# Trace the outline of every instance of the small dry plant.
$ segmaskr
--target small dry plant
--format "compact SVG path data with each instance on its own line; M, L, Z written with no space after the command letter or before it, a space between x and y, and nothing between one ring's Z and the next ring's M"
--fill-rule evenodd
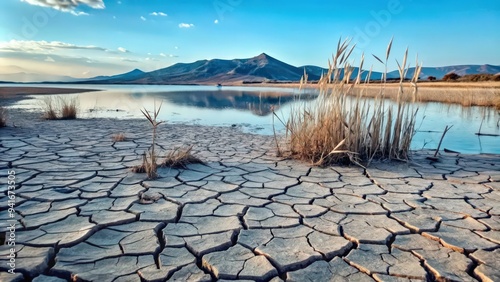
M176 148L167 154L164 161L162 162L162 166L174 168L182 168L186 169L188 164L204 163L200 159L192 154L193 145L186 147L182 147Z
M359 71L355 79L351 82L351 77L355 69L347 62L354 48L349 41L338 42L337 50L329 64L328 72L322 76L319 82L319 96L315 101L297 103L292 108L289 119L285 125L287 150L291 157L312 162L315 165L329 165L335 163L364 163L368 164L374 159L408 159L411 141L414 134L415 118L418 108L413 106L417 96L417 82L421 67L417 62L415 74L411 80L411 92L402 85L408 69L407 62L408 49L400 66L398 61L399 73L401 78L396 101L392 102L386 99L384 92L387 75L387 64L393 40L389 43L384 61L374 55L376 59L385 65L385 72L379 94L372 100L365 98L362 90L352 97L352 92L362 81L361 77L364 59L363 54L359 67ZM371 69L365 79L365 84L369 83ZM303 78L301 85L308 82Z
M60 97L56 98L52 96L47 96L42 99L43 118L48 120L63 119L76 119L78 111L78 99L75 97L71 98L65 97Z
M0 107L0 128L2 127L6 127L7 123L7 112L5 108L1 106Z
M77 102L77 98L65 98L61 97L59 100L60 104L61 119L76 119L77 117L78 107Z
M51 96L47 96L42 99L43 117L45 119L49 120L53 120L57 119L57 115L55 101L53 97Z
M156 179L158 175L157 174L157 156L155 150L157 130L158 126L164 122L157 120L162 104L156 110L156 102L154 108L153 115L145 109L141 109L142 113L150 123L152 127L153 132L152 133L152 144L150 150L149 150L143 154L143 159L142 164L133 168L132 171L139 173L146 173L149 179Z
M114 142L121 142L125 141L126 138L124 133L120 133L112 135L112 137L111 137Z

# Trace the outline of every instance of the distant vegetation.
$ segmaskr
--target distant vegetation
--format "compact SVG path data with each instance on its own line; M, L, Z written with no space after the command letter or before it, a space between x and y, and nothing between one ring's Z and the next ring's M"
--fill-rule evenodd
M500 81L500 74L470 74L462 76L459 75L453 72L448 74L447 74L443 77L442 81L450 81L467 82L471 82L490 81Z

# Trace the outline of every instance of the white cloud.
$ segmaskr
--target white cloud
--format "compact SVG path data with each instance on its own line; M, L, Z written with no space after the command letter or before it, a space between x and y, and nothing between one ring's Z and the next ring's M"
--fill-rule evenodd
M144 21L146 21L146 18L143 16L141 16L140 19Z
M215 22L213 23L218 24L219 22L219 20L217 19L213 21Z
M89 14L84 12L80 12L72 11L70 13L76 16L88 16Z
M96 46L90 45L85 46L81 45L77 45L56 41L36 41L14 40L0 42L0 51L8 51L31 52L41 52L39 51L51 52L55 50L67 49L90 50L104 51L108 51L108 49Z
M164 16L162 17L169 16L165 13L161 12L153 12L151 13L150 14L150 15L155 16Z
M49 56L48 55L44 61L49 62L55 62L55 60L51 57Z
M122 47L118 47L117 49L119 49L117 50L123 53L127 53L130 52L126 49Z
M176 49L178 49L178 46L173 47Z
M118 4L122 4L122 2L121 1L117 1Z
M174 57L179 57L176 55L170 54L169 57L173 58Z
M95 9L104 9L105 7L103 0L20 0L23 2L33 5L53 8L61 11L68 12L72 11L77 7L81 5L85 5Z
M178 26L180 27L178 28L190 28L194 27L194 24L182 23L181 22Z
M163 53L158 54L163 57L165 57L167 56Z

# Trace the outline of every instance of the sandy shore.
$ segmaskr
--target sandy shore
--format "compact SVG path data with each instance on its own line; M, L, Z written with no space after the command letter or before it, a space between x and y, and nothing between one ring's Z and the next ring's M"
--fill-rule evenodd
M17 127L0 128L0 166L4 180L15 173L14 216L9 216L7 197L0 204L0 228L7 230L9 217L15 224L15 230L0 235L0 281L71 279L89 281L140 281L149 280L206 281L245 279L264 281L328 281L338 279L356 281L399 281L403 277L426 281L444 280L469 281L480 278L498 282L500 275L498 260L500 253L500 160L499 155L476 155L442 154L439 162L431 163L424 158L434 152L414 151L412 163L375 163L369 168L335 166L326 168L311 167L307 163L276 158L272 137L244 134L233 128L163 124L158 129L157 150L161 155L178 146L194 145L194 152L205 164L190 165L187 169L160 168L158 180L148 180L144 174L132 173L130 168L140 163L143 154L150 146L151 128L145 120L88 119L41 121L36 114L13 109L10 114ZM5 244L10 233L15 231L16 275L7 274L7 260L12 247ZM113 142L112 136L119 133L126 135L124 142ZM1 193L8 194L5 184Z
M18 87L0 86L0 98L11 98L17 95L31 95L54 94L69 94L86 92L95 91L101 91L96 89L82 89L68 88L46 87Z

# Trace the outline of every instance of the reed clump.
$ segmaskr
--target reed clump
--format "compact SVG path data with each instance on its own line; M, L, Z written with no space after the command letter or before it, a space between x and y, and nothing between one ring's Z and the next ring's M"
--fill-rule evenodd
M286 141L287 153L292 157L303 160L322 166L338 163L368 164L374 159L389 159L408 160L411 141L415 131L415 117L418 110L414 104L418 97L417 82L421 67L417 62L415 74L411 80L411 89L403 86L403 79L400 80L395 103L387 100L384 92L387 73L387 62L389 58L392 42L388 44L385 61L373 56L385 66L385 74L380 85L379 94L371 101L365 97L363 90L353 94L354 89L361 83L361 72L351 81L354 69L349 63L349 58L354 48L349 41L345 40L338 43L336 52L329 61L328 72L322 76L319 82L319 95L316 101L297 103L293 108L286 124ZM400 77L404 78L410 65L407 65L408 49L406 51L402 64L398 64ZM359 68L361 71L364 61L364 56L362 56ZM370 71L365 80L365 84L369 83ZM303 82L307 83L307 78Z
M49 120L64 119L62 120L76 119L79 110L78 103L78 99L75 97L71 98L65 97L58 97L56 98L52 96L47 96L42 99L43 118Z
M7 111L4 107L0 106L0 128L2 127L6 127L7 123Z
M151 146L149 150L143 154L142 164L132 168L132 171L138 173L146 173L149 179L155 179L158 177L157 170L158 165L157 162L157 156L155 151L157 131L158 126L164 122L157 120L161 109L161 103L157 110L156 107L156 102L152 116L151 113L145 109L140 110L142 113L152 126L152 142Z
M187 165L191 164L204 163L200 159L192 154L193 145L189 146L176 148L172 150L166 155L165 160L160 164L164 167L179 168L187 169Z
M76 119L77 117L78 108L77 103L77 99L75 98L70 98L66 99L62 98L61 97L60 102L61 119L66 119L64 120L71 119Z
M42 99L43 115L44 119L50 120L54 120L57 119L57 115L56 111L55 100L52 96L47 96Z
M125 134L123 133L120 133L112 135L112 137L111 137L114 142L122 142L126 140Z

